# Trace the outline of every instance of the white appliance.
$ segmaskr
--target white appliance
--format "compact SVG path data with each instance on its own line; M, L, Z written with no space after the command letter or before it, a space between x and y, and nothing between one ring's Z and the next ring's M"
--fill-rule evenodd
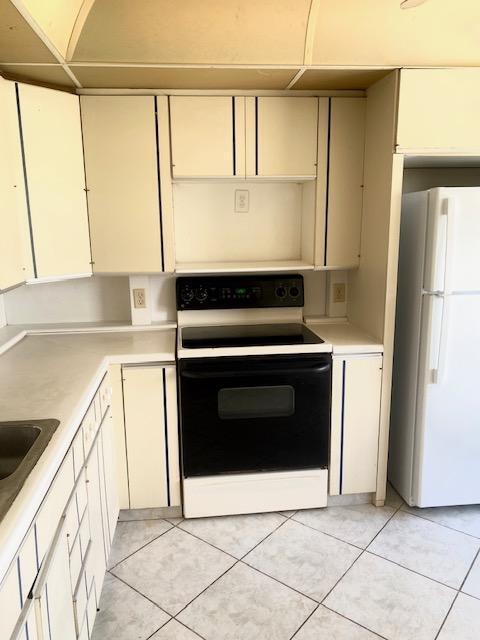
M440 188L404 195L402 209L390 441L389 476L394 487L411 506L427 507L480 503L480 188Z

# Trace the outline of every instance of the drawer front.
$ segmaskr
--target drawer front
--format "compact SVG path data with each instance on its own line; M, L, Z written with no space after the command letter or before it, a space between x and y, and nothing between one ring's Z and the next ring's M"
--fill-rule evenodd
M72 445L75 478L79 478L78 477L84 465L85 458L84 453L84 449L83 430L82 426L80 426L74 439Z
M70 554L70 570L72 589L74 591L78 582L86 556L90 540L90 532L88 514L85 510L78 533L74 541L71 553Z
M74 484L73 458L71 448L65 458L56 476L42 505L36 522L37 528L38 555L40 564L44 557L52 540L59 523L69 496L72 491Z
M95 619L97 612L97 601L95 585L94 581L91 582L89 593L87 607L87 614L88 626L91 634L94 625Z
M27 599L38 572L36 556L35 535L34 527L32 527L26 537L20 550L18 560L21 579L21 597L22 605L24 605Z
M75 621L76 629L78 635L83 626L86 615L88 600L87 590L84 573L82 572L74 597L73 601L74 605Z
M96 435L97 427L95 411L95 403L93 402L90 406L86 413L81 425L83 432L83 438L85 458L87 458L89 454L91 447Z
M2 637L9 638L13 631L21 611L20 587L19 585L17 564L15 560L6 577L0 586L0 603L1 621Z
M85 470L83 470L80 476L76 492L77 503L78 513L81 519L86 508L88 499L87 495L86 476Z
M107 410L111 403L111 399L112 393L111 387L109 383L109 378L108 373L104 378L99 388L98 394L99 396L101 413L102 419L105 414Z

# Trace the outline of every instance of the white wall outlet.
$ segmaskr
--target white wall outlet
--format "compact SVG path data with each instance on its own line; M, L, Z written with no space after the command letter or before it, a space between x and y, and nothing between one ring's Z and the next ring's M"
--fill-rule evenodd
M133 295L134 307L135 308L146 308L146 298L145 289L143 288L136 288L132 290Z
M249 190L244 190L237 189L235 192L235 213L245 213L249 211Z
M346 295L345 292L346 288L345 283L341 282L337 282L333 284L333 288L332 293L333 303L344 303Z

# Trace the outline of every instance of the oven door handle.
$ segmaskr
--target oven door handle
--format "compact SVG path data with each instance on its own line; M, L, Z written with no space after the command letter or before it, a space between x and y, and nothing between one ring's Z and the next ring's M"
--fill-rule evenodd
M265 370L246 370L244 371L219 369L211 371L181 371L181 378L200 379L208 379L222 377L228 377L233 378L237 377L270 376L294 374L308 374L317 375L327 373L331 368L331 363L323 363L323 364L311 367L275 369Z

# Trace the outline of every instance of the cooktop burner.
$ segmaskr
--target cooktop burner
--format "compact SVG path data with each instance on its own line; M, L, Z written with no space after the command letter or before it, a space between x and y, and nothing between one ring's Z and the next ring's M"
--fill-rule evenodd
M197 349L201 348L254 346L319 344L325 342L304 325L299 323L291 323L285 324L279 323L277 324L233 325L186 327L182 329L182 347L186 348Z

